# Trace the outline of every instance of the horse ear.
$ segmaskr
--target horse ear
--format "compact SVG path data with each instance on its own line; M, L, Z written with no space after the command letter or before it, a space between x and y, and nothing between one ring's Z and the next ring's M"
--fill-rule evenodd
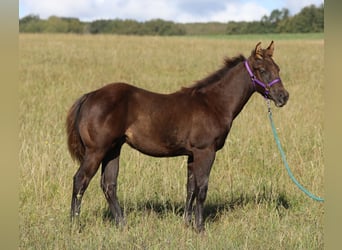
M254 55L256 59L263 59L263 54L261 46L261 42L259 42L256 46L255 48Z
M274 43L272 40L266 51L266 54L271 57L273 56L274 48Z

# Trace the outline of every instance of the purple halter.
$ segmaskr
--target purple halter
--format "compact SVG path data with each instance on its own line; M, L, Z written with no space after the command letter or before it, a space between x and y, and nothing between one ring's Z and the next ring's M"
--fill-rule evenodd
M261 86L265 89L265 93L264 96L266 97L268 96L270 87L276 83L280 82L281 80L280 78L276 78L270 82L269 83L265 83L256 78L256 77L251 70L251 68L250 68L247 60L245 60L244 64L249 74L255 88L255 84L257 84Z

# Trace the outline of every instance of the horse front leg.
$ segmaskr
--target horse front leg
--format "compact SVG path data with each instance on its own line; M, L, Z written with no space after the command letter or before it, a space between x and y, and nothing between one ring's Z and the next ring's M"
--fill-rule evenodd
M184 216L185 225L187 226L191 226L193 207L193 203L196 196L196 184L193 172L192 171L192 166L193 158L191 157L189 157L188 162L188 168L187 187L187 194L185 207Z
M202 185L198 185L200 186L196 196L195 218L196 230L199 232L201 232L205 230L204 221L204 215L203 217L204 209L204 203L206 199L208 187L208 181L206 181L206 183Z
M204 203L206 199L207 194L209 177L212 165L214 161L215 157L215 151L210 148L193 150L193 162L189 166L191 170L193 180L191 179L190 183L193 183L190 189L194 192L190 193L189 191L188 196L189 205L187 208L186 212L190 211L192 201L196 197L195 218L195 226L197 231L200 232L204 231L205 227L204 226L204 218L203 214L204 210Z

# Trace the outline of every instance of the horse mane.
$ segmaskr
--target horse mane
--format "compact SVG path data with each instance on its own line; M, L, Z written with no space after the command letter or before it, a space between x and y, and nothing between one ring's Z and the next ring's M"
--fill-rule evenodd
M187 90L192 92L194 91L198 91L217 82L225 76L230 69L231 69L241 62L245 61L246 59L243 55L239 54L241 55L231 58L226 57L224 60L224 65L219 69L203 79L196 82L196 83L189 87L184 88L181 90Z

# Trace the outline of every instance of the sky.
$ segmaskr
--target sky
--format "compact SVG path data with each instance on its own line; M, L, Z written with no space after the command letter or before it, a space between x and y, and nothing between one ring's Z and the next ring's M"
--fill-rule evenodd
M291 16L297 13L304 7L313 4L317 6L325 2L322 0L44 0L19 0L19 19L30 14L38 15L40 18L45 19L53 15L63 17L71 17L78 18L82 21L92 21L102 19L133 19L139 21L144 21L159 18L170 21L185 23L188 22L208 22L215 21L219 22L238 21L259 21L265 15L269 16L272 10L285 8L289 9Z

